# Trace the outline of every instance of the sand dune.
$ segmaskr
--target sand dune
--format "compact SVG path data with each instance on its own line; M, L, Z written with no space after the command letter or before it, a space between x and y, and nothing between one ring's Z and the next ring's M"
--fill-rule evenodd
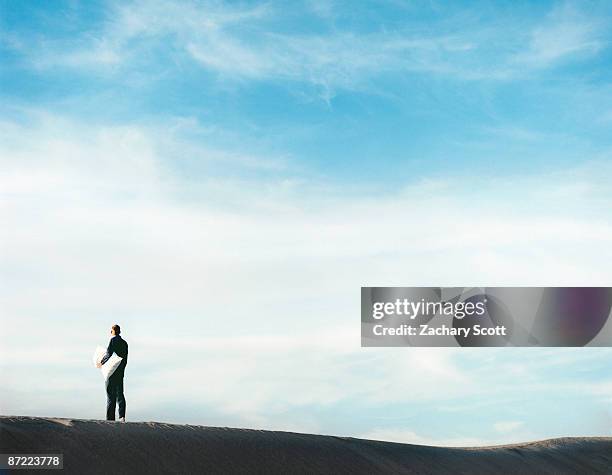
M203 473L207 474L250 473L273 474L549 474L612 474L612 437L592 438L565 438L496 447L464 448L445 448L383 442L350 438L295 433L168 424L151 422L121 424L101 421L22 417L0 417L0 453L64 453L64 471L57 473L79 474L102 473L130 474L139 473Z

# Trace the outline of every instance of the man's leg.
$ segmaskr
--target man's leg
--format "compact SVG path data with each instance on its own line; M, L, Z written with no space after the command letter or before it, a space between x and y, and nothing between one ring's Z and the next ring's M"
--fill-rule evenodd
M111 376L106 383L107 403L106 420L111 421L115 421L115 415L116 401L117 395L116 386L115 382Z
M126 401L124 396L123 387L123 375L117 382L116 391L118 406L119 418L125 418L126 406Z

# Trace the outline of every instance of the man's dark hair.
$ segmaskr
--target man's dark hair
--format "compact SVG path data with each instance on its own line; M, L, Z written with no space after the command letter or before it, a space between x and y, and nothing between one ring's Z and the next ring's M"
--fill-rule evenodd
M115 335L119 335L121 332L120 326L118 324L114 324L112 327L113 332L114 330Z

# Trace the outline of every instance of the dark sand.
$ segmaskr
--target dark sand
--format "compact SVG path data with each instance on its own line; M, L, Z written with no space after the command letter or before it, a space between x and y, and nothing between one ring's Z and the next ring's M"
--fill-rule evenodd
M496 447L464 448L444 448L374 441L351 438L281 432L154 423L116 423L101 421L22 417L0 417L0 453L64 453L64 471L34 473L96 474L183 473L222 474L245 473L278 474L515 474L612 474L612 437L564 438Z

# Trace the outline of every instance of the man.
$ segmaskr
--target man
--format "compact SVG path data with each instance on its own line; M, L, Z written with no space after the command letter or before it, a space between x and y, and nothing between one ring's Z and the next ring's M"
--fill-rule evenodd
M118 401L119 417L120 422L125 422L126 401L123 392L123 385L124 371L127 364L128 350L128 343L120 336L121 330L119 325L116 324L111 327L111 338L105 355L97 366L100 367L115 353L123 359L115 371L109 378L106 384L107 400L107 408L106 419L110 421L115 421L115 409Z

